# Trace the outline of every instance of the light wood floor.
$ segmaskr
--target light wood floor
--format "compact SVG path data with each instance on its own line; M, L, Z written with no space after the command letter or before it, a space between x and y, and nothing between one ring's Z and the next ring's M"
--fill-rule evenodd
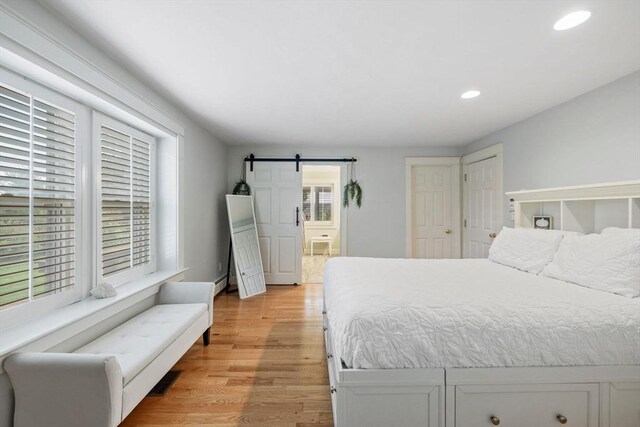
M288 286L269 286L267 294L240 301L236 294L216 296L214 307L214 320L210 346L204 347L201 339L190 349L174 368L184 371L164 397L147 397L127 418L121 426L173 426L186 425L211 426L282 427L333 426L322 327L322 285L303 285L298 287Z

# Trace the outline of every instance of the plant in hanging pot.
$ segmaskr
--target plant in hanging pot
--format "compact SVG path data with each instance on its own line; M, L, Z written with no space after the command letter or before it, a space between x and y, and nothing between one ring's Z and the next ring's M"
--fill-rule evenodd
M251 188L249 184L244 180L246 179L239 179L241 180L237 181L232 191L233 196L234 195L251 195Z
M344 186L343 203L343 207L348 207L350 203L350 200L354 200L359 209L362 204L362 190L357 180L351 180Z
M242 165L241 174L241 178L236 182L232 192L233 195L247 195L247 196L251 195L251 189L250 185L246 181L246 174L245 161L243 158Z
M359 209L362 205L363 191L355 175L354 159L352 160L350 173L350 177L349 181L345 186L343 192L343 206L348 207L351 199L354 201Z

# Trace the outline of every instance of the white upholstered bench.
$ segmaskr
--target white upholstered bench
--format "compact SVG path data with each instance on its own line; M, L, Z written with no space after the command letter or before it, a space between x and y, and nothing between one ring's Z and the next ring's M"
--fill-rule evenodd
M5 360L4 367L14 388L15 402L14 427L33 427L37 426L58 427L115 427L127 416L152 388L194 343L202 335L206 346L209 342L209 332L213 319L214 283L200 283L168 282L161 286L156 305L72 353L16 353Z

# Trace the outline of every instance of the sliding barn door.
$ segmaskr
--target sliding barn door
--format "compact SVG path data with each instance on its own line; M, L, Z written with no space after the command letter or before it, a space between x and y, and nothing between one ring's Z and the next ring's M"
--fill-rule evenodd
M302 232L301 219L302 211L301 207L302 199L302 172L296 172L295 162L255 162L252 172L247 163L247 181L252 188L256 215L257 228L263 267L265 271L265 280L267 284L287 284L300 283L302 274L302 247L301 236Z

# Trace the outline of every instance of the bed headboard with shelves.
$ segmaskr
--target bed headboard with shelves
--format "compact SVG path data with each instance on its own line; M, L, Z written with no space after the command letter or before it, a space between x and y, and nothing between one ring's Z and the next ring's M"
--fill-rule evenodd
M514 227L534 227L533 217L543 215L553 217L552 225L553 229L586 233L600 232L604 228L613 226L625 228L640 228L640 180L598 184L506 192L507 196L513 200L515 212L514 219Z

